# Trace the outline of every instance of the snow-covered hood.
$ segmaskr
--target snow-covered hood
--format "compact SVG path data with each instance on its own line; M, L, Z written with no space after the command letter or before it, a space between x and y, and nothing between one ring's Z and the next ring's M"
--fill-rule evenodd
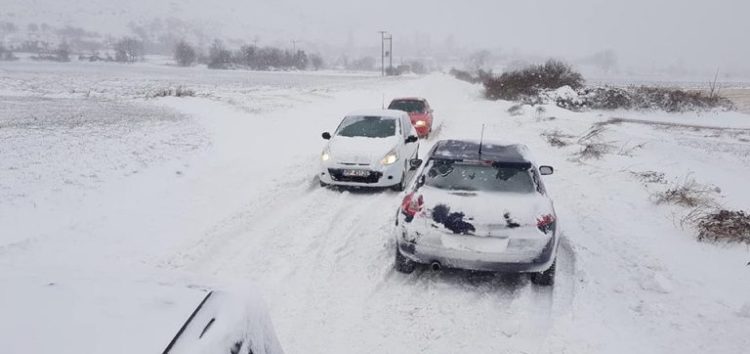
M423 203L423 210L419 217L429 220L430 224L439 225L458 233L467 233L479 235L491 235L499 232L505 234L514 228L536 228L538 219L544 215L553 214L552 202L546 197L537 193L468 192L460 191L449 191L428 186L424 186L416 192L417 196L422 196ZM450 220L451 225L446 225L445 219Z
M210 334L198 341L198 335L189 336L191 328L183 334L169 353L224 353L229 351L203 350L212 346L231 346L237 338L259 335L263 338L252 338L254 342L265 345L265 351L255 351L268 354L282 353L266 310L258 295L244 290L236 295L216 291L213 303L207 302L209 291L205 289L139 280L108 279L94 280L84 277L16 277L4 280L12 284L0 294L0 312L5 320L0 322L2 353L55 353L68 354L91 353L162 353L194 311L201 307L200 314L216 316L218 320ZM198 323L197 318L190 322L199 326L198 333L205 327L205 322ZM232 324L231 328L219 328L228 323Z
M328 147L332 161L340 163L373 164L377 163L390 151L398 145L398 138L395 136L383 138L351 137L335 136L330 141Z

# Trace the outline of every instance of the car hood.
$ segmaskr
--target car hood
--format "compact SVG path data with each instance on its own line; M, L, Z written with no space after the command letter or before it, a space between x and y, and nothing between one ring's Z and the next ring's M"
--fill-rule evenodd
M554 213L551 201L546 197L538 193L471 192L463 191L451 191L425 186L416 191L416 196L422 196L423 208L420 218L435 228L443 229L447 232L488 236L498 234L506 235L516 229L536 229L537 219L541 216Z
M328 146L331 159L336 162L348 164L376 164L391 150L398 145L398 140L396 136L383 138L350 137L336 136L331 139Z

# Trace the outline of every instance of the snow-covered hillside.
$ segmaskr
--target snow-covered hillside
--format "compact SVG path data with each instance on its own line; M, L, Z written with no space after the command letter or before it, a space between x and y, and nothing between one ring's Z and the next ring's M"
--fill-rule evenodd
M457 353L742 353L750 350L750 253L746 246L699 243L693 230L679 221L691 210L653 202L653 194L687 178L716 187L710 197L730 209L747 209L750 192L744 185L750 170L750 116L737 113L674 115L659 113L573 113L550 105L542 110L524 106L516 116L507 112L513 103L482 100L479 88L444 75L384 79L357 75L212 71L200 68L183 69L148 65L14 63L0 66L0 301L0 315L25 296L13 289L18 277L31 274L41 284L64 281L64 273L141 277L160 282L255 283L262 289L282 345L288 353ZM477 138L484 123L488 139L521 141L529 146L540 163L553 165L557 172L544 180L555 203L564 236L555 288L533 287L525 277L422 271L407 276L393 271L392 218L403 196L391 191L360 192L320 189L315 177L323 141L320 132L334 129L344 114L355 109L380 107L382 100L398 96L427 96L435 110L436 132L420 145L423 154L439 138ZM609 146L600 159L581 158L578 140L596 124L615 117L624 119L605 124L596 142ZM180 86L195 90L194 97L153 97L161 88ZM546 141L552 133L568 144L557 148ZM653 122L687 123L708 128L657 124ZM661 179L644 181L644 172L655 172ZM0 344L27 338L6 338L0 330Z

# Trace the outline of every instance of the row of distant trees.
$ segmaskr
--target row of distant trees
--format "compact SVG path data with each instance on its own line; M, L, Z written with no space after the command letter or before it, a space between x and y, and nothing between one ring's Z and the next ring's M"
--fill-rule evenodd
M209 68L216 69L245 68L255 70L303 70L310 69L317 70L322 68L324 64L322 57L316 54L308 54L302 50L290 51L272 47L260 47L253 45L243 45L237 50L231 50L225 47L221 41L215 40L212 44L206 57L201 57L195 47L184 41L177 42L174 52L174 58L178 65L189 66L199 62L205 63Z
M216 69L245 68L255 70L305 70L310 69L317 70L323 68L324 62L321 56L316 54L309 54L302 50L292 51L271 47L260 47L253 45L243 45L237 50L231 50L225 47L221 41L215 40L209 48L207 55L202 53L194 46L185 41L179 41L175 46L173 55L177 64L181 66L189 66L199 63L206 64L209 68ZM63 42L54 47L44 41L27 41L15 47L0 47L0 60L15 60L14 51L19 52L33 53L32 59L65 62L70 61L71 50L67 42ZM134 37L124 37L115 41L111 46L112 50L102 55L97 51L92 51L90 55L79 55L79 60L98 61L107 61L125 63L134 63L142 60L145 53L144 42Z
M13 52L22 52L35 54L31 58L37 60L46 60L64 62L70 61L71 51L69 44L66 42L59 43L56 47L52 47L48 42L42 41L27 41L17 46L7 48L0 45L0 60L13 60L18 59ZM101 56L95 51L89 56L80 55L79 59L87 59L91 61L110 61L128 63L136 62L142 59L144 54L143 46L142 42L130 37L125 37L115 42L113 46L114 57L108 54L105 56Z

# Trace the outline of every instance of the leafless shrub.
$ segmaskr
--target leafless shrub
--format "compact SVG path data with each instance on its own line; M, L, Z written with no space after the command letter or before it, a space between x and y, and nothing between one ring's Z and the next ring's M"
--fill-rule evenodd
M583 147L577 154L580 159L600 159L605 154L610 152L614 147L610 144L602 141L602 135L607 129L605 125L599 124L594 124L585 134L578 139L577 143Z
M629 172L645 183L664 184L666 183L665 175L663 172L651 171L646 171L638 172L633 171Z
M588 141L591 141L595 139L599 139L604 131L608 130L604 124L594 124L584 135L579 138L578 143L582 144Z
M714 93L707 94L700 91L686 91L674 88L641 86L635 87L624 88L606 87L585 88L578 91L580 102L580 108L609 110L620 109L653 110L659 110L670 112L703 111L714 109L733 110L734 106L731 101ZM565 106L558 103L561 107L566 108Z
M469 71L460 70L458 69L452 68L449 73L457 79L468 82L474 84L481 83L492 78L494 75L492 70L485 71L481 69L477 70L473 73Z
M523 114L524 113L523 106L522 104L517 104L508 108L507 112L512 116L518 116Z
M611 145L604 143L588 143L583 145L583 147L578 153L579 158L584 159L600 159L604 154L608 153L611 149Z
M632 157L634 152L638 150L643 148L646 144L645 142L643 143L637 144L632 146L628 146L628 142L620 147L620 149L617 154L623 156L628 156Z
M540 93L545 90L553 90L565 86L569 86L574 89L579 89L583 87L584 80L581 74L577 72L569 65L557 60L548 60L545 64L530 66L523 69L505 72L498 77L494 77L484 80L485 94L486 98L495 100L499 99L508 100L524 100L530 98L536 102Z
M546 112L546 111L545 107L540 105L535 109L535 114L536 112L537 119L542 119L544 116Z
M698 240L703 241L726 242L733 242L750 244L750 214L747 214L743 211L734 211L722 209L714 212L701 215L697 220L698 236Z
M147 94L147 98L168 97L172 96L175 97L191 97L195 96L195 91L185 87L181 86L171 87L159 89L154 91Z
M551 131L547 131L539 134L544 137L549 144L554 147L564 147L570 145L570 142L566 140L575 137L571 135L564 135L561 131L557 130L553 130Z
M697 183L693 178L688 177L681 182L673 184L670 188L662 192L657 193L654 197L657 204L674 204L692 208L709 206L714 204L710 194L719 190L715 187L711 187Z

